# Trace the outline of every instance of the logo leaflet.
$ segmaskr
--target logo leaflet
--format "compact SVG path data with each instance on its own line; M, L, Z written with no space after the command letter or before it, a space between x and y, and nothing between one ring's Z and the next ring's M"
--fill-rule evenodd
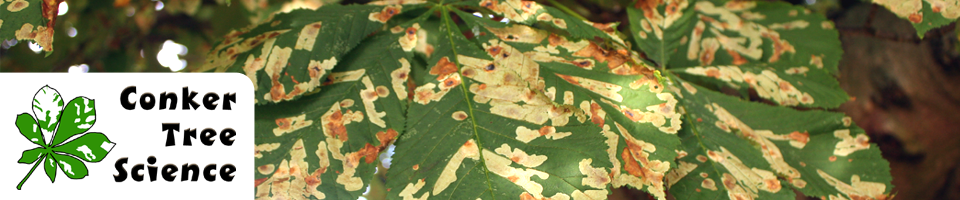
M88 175L88 169L84 162L100 162L112 149L115 145L103 133L87 132L94 124L96 120L96 116L94 100L82 96L74 98L65 104L58 91L51 87L45 85L35 94L32 104L33 115L27 112L18 115L16 119L16 125L22 135L28 140L40 146L40 147L24 151L18 163L25 164L35 164L23 179L17 186L18 191L41 163L47 176L54 182L57 175L58 168L68 177L72 179L82 179ZM47 142L43 134L53 134L51 141ZM78 135L80 136L70 141L65 141Z

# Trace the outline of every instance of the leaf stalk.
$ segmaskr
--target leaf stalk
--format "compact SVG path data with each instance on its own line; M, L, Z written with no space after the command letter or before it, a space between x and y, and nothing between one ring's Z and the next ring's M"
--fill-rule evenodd
M44 156L37 160L37 162L31 169L17 186L17 190L21 190L22 187L25 182L32 174L35 170L42 162L46 155L44 155Z

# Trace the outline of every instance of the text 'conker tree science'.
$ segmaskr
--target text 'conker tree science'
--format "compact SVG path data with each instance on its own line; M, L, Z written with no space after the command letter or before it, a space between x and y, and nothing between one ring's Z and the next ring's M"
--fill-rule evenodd
M198 93L186 87L182 87L182 93L166 92L160 93L159 97L149 92L142 93L137 98L137 86L131 86L124 89L120 94L120 105L127 110L134 110L138 108L144 110L151 110L159 106L157 110L177 110L178 101L182 105L181 110L196 110L200 109L213 110L232 110L231 105L236 103L236 93L225 93L221 95L213 92L207 93L202 96L199 104L195 99ZM236 167L230 163L224 164L218 169L217 164L209 164L201 168L200 166L194 163L185 163L179 166L171 163L158 167L156 157L150 156L146 159L148 166L141 163L132 166L129 171L130 178L138 182L144 181L146 175L151 182L158 180L158 175L164 180L170 182L176 181L179 174L179 181L189 181L194 182L198 181L201 173L206 181L216 181L218 177L224 181L229 182L233 180ZM205 128L201 130L194 128L181 128L180 123L163 123L161 126L167 137L163 144L167 147L174 147L178 145L176 141L180 139L179 146L193 146L199 136L199 144L207 146L217 145L232 146L235 141L233 137L237 135L236 131L231 128L225 128L221 130L215 130L211 128ZM125 182L128 177L128 172L124 165L128 163L129 157L124 157L117 160L115 164L117 172L114 176L115 182Z

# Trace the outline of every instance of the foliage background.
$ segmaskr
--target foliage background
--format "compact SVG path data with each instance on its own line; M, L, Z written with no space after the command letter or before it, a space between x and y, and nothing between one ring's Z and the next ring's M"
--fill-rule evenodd
M788 0L793 4L804 5L836 22L845 51L839 79L842 87L855 99L842 105L838 110L848 114L871 135L872 141L878 143L891 165L897 199L960 199L960 147L960 126L960 77L960 55L957 27L953 24L927 32L923 39L919 38L910 23L897 17L882 7L859 1L813 0ZM200 66L212 45L233 29L245 27L271 12L302 7L309 8L331 3L352 4L367 1L305 0L233 0L228 7L226 0L170 0L166 1L132 0L98 1L90 0L71 0L66 2L68 11L56 19L54 53L47 55L32 48L26 42L0 41L0 72L65 72L71 70L95 72L168 72L172 69L160 64L171 60L157 56L166 41L183 44L185 52L173 46L164 53L178 63L182 58L188 68ZM549 5L562 5L595 22L628 22L625 6L631 1L615 0L549 0L540 2ZM635 199L646 195L638 191L622 188L611 194L611 199ZM372 184L368 199L383 199L381 180Z

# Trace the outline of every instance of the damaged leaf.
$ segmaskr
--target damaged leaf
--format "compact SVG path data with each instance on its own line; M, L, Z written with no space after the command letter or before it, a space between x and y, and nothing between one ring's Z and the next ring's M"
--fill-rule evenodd
M405 110L406 88L396 82L405 83L411 68L409 60L411 55L402 50L397 39L403 36L399 33L380 32L368 38L345 55L323 83L317 94L278 104L258 105L256 109L256 142L255 163L257 170L255 177L256 199L357 199L368 185L379 161L377 157L404 129L403 114Z
M31 41L42 47L42 51L53 52L54 29L53 26L55 23L58 11L58 4L63 0L8 0L0 3L0 41L13 39L23 41Z
M684 127L679 134L683 144L682 150L688 154L678 158L680 168L667 175L670 185L670 192L679 199L794 199L793 188L808 196L832 199L888 199L892 190L891 178L887 161L883 159L877 146L870 143L863 130L855 125L844 121L845 115L826 111L800 111L739 100L698 86L680 89L685 97L681 101L685 110ZM674 81L678 84L687 84L683 81Z
M502 16L514 22L532 26L539 25L547 25L541 27L549 27L549 30L558 32L576 39L591 39L598 38L610 41L614 41L621 45L625 43L616 32L617 27L616 23L605 24L592 22L579 19L556 8L544 5L541 5L534 1L508 0L482 0L478 3L471 1L467 1L460 3L470 7L488 10L499 16Z
M654 33L664 30L679 30L664 32L663 38L673 42L679 36L677 42L667 43L655 34L647 36L648 40L638 39L639 46L645 52L661 55L676 51L670 59L661 61L661 65L684 78L714 89L727 87L739 90L745 98L752 92L761 98L779 105L802 107L835 108L848 100L846 93L840 89L835 77L838 71L837 66L842 53L837 32L830 21L820 14L811 13L804 8L781 2L749 1L717 1L706 1L666 1L657 6L637 4L643 17L638 19L640 32L650 30ZM659 26L643 24L650 19L663 19ZM645 42L659 42L667 46L645 45ZM662 7L666 10L661 15L657 9ZM680 22L671 21L671 19L688 20ZM670 15L673 6L677 11ZM692 25L692 30L682 24ZM674 27L662 26L669 23Z
M927 31L936 28L947 25L956 21L960 15L960 5L957 1L933 0L872 0L873 3L883 6L899 17L910 22L916 30L918 36L922 39Z
M505 24L482 18L448 7L441 7L439 43L434 44L436 50L426 61L427 67L417 79L407 119L407 129L398 140L394 161L387 175L388 197L406 199L446 198L455 199L542 199L603 199L609 194L608 183L616 187L629 186L646 191L665 199L663 176L673 165L677 140L675 134L680 128L680 116L675 109L677 100L659 84L652 68L641 60L636 53L627 49L598 44L591 39L578 39L519 24ZM454 24L454 15L465 23ZM532 2L522 1L519 5L537 5ZM469 37L458 30L470 30Z
M640 1L629 7L631 45L621 39L615 24L585 22L551 7L531 1L507 0L430 1L386 0L363 6L326 6L316 10L279 14L259 26L232 34L211 53L211 62L200 71L225 71L246 73L257 86L256 193L258 199L357 199L372 180L380 153L396 139L396 147L385 180L387 199L605 199L613 188L629 186L665 200L668 189L679 199L793 199L793 191L828 199L888 198L891 190L889 168L863 131L842 115L815 109L836 107L849 99L834 80L841 52L837 32L825 17L782 2L707 0ZM466 12L503 16L513 22L502 23ZM729 97L714 91L730 87L741 93L741 98ZM742 101L754 95L772 106ZM790 107L813 110L799 112Z
M630 25L629 29L635 40L638 48L643 50L652 60L663 66L667 66L673 53L681 44L681 40L687 36L696 23L692 23L697 15L694 11L694 6L690 0L667 0L665 1L643 1L635 3L633 7L627 8Z
M258 104L275 103L297 99L306 94L314 93L326 80L334 66L363 39L384 26L384 21L403 11L403 6L372 6L362 5L340 6L333 5L322 7L316 10L296 10L289 13L279 14L259 25L246 29L232 32L209 53L205 64L195 71L237 72L246 74L254 84L256 100ZM407 9L418 5L405 5Z

